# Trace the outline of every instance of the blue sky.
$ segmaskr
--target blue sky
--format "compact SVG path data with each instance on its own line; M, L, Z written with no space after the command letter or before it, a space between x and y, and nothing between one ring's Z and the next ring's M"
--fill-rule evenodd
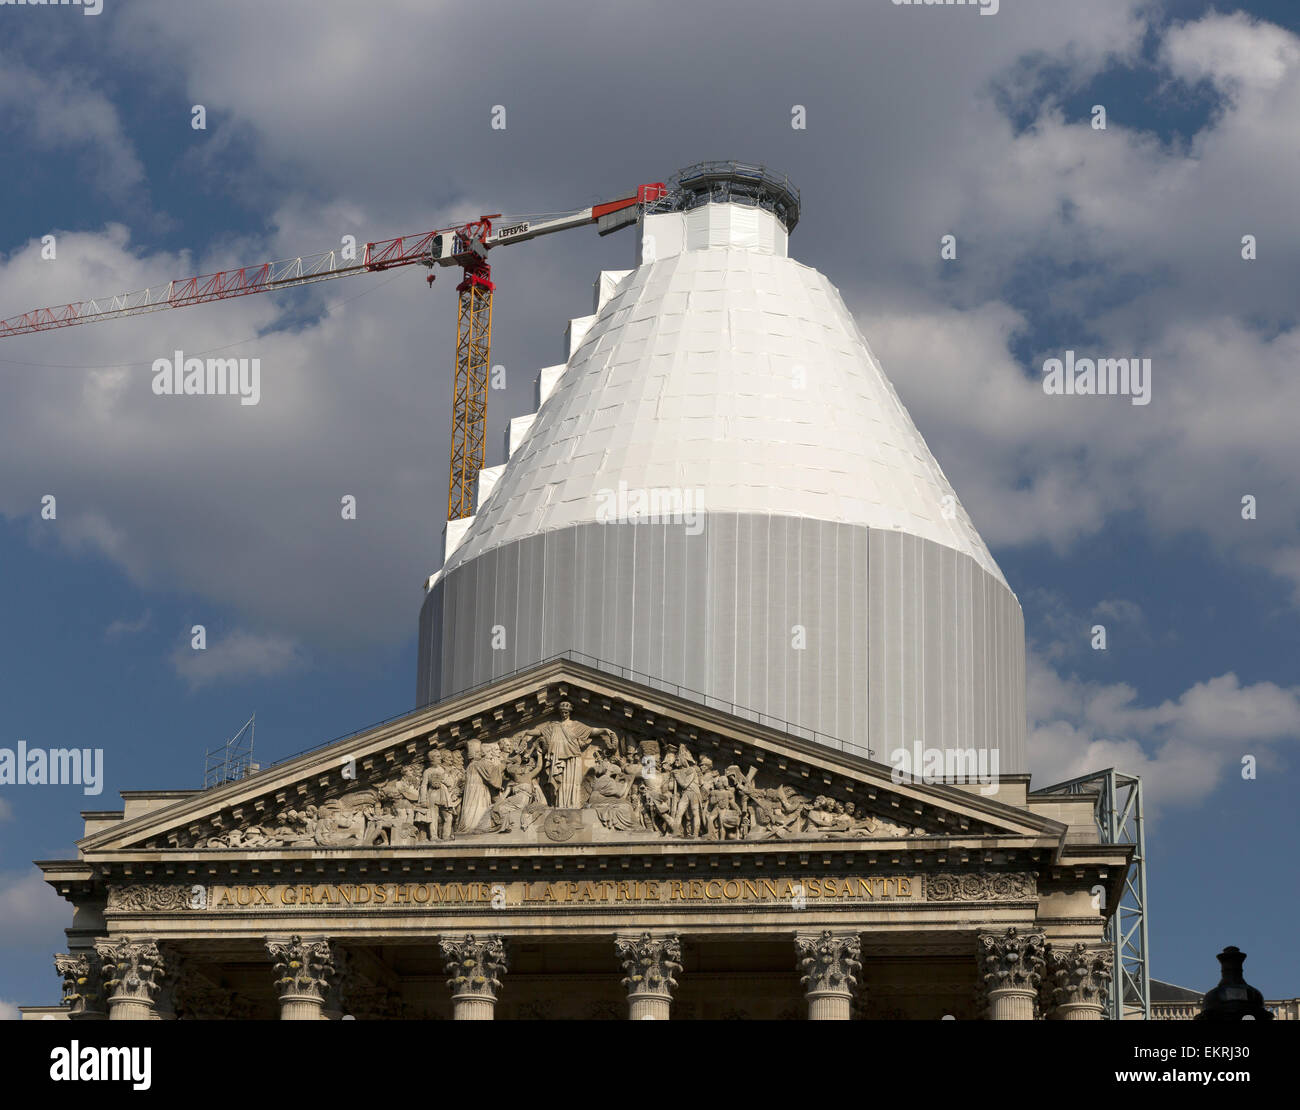
M1031 765L1038 786L1114 763L1147 783L1151 946L1155 976L1204 990L1218 978L1213 953L1232 943L1251 953L1246 976L1272 998L1300 995L1295 787L1300 715L1300 536L1297 354L1300 15L1287 3L1003 2L999 14L854 3L814 4L794 26L778 4L549 6L546 13L418 2L194 5L104 0L104 11L0 7L0 316L220 268L433 228L484 212L522 213L576 208L705 157L762 160L791 174L805 201L790 251L836 283L1024 606L1029 642ZM104 748L105 792L93 800L72 787L0 787L0 1007L58 998L51 961L69 917L29 862L71 854L82 809L112 808L118 790L200 785L204 754L256 711L258 756L269 762L413 706L416 614L444 516L453 284L410 270L0 342L0 743ZM506 367L508 388L492 395L488 463L497 462L505 419L529 411L535 370L560 360L565 322L588 311L596 271L632 265L632 237L573 233L521 247L499 262L493 361ZM150 363L178 347L261 358L264 401L247 409L219 398L177 408L149 393ZM1152 404L1044 395L1039 367L1066 349L1153 358ZM199 660L187 647L192 624L205 624L211 648ZM339 520L341 494L358 497L357 522ZM939 260L941 235L957 235L957 261ZM1093 624L1107 625L1107 651L1088 647ZM1258 259L1241 259L1241 235L1257 236ZM1257 497L1258 519L1241 520L1242 495ZM55 522L38 513L47 493L59 498ZM1108 109L1104 133L1087 122L1097 103ZM507 106L506 130L489 127L495 104ZM207 108L207 130L190 127L193 105ZM45 234L56 235L57 259L40 259ZM794 104L806 106L807 129L790 128ZM1241 778L1243 755L1257 757L1257 778Z

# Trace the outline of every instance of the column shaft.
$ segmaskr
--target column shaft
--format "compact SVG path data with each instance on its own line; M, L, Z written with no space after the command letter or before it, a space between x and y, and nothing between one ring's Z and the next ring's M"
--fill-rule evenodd
M851 994L832 991L818 992L807 992L808 1020L851 1020Z
M1094 1003L1064 1003L1057 1006L1056 1017L1060 1020L1103 1020L1104 1006Z
M323 1000L308 995L300 994L296 995L282 995L280 999L280 1020L324 1020Z
M639 994L629 994L629 1004L628 1019L633 1020L670 1020L671 1014L671 996L666 994L641 993Z
M109 1020L155 1020L158 1016L155 1008L151 1002L136 999L124 998L110 999L109 1008Z
M480 995L458 995L453 997L453 1020L494 1020L496 999Z
M1017 988L988 990L988 997L990 1008L990 1019L995 1020L1035 1020L1035 1010L1036 991Z

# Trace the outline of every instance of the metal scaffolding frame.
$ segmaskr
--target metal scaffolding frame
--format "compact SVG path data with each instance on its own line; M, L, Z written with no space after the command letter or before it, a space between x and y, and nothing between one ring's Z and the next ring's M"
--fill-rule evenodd
M220 746L205 753L205 766L204 789L241 780L258 771L261 767L253 760L255 712L238 732Z
M787 176L764 166L735 161L710 161L697 163L678 171L669 181L663 196L646 205L646 214L674 211L686 211L707 203L729 203L757 207L774 213L788 233L793 231L800 214L800 193Z
M1094 815L1103 843L1134 845L1135 850L1124 882L1120 903L1107 921L1105 939L1113 948L1114 979L1110 996L1110 1017L1115 1020L1150 1020L1151 1012L1148 944L1145 836L1141 777L1123 774L1113 767L1035 791L1034 795L1097 793Z

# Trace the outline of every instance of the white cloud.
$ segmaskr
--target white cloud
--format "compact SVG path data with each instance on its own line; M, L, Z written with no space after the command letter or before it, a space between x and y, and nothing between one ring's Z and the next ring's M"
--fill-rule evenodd
M21 1020L21 1014L16 1004L0 998L0 1021L17 1020Z
M1226 560L1265 568L1287 580L1300 602L1300 539L1291 507L1294 475L1300 468L1300 442L1290 429L1300 405L1300 342L1293 291L1300 282L1300 226L1294 219L1294 121L1300 117L1300 38L1285 29L1237 16L1211 16L1164 30L1160 48L1163 100L1173 105L1188 94L1187 83L1206 79L1223 101L1190 142L1136 130L1122 104L1111 101L1108 129L1100 133L1049 101L1023 132L985 124L951 160L972 172L920 185L914 203L934 229L904 301L898 277L870 275L857 292L867 332L920 426L934 444L985 539L995 546L1044 541L1063 551L1095 541L1115 513L1131 511L1158 537L1200 532ZM1152 402L1143 408L1123 398L1047 397L1041 389L1041 361L1070 348L1080 355L1152 358ZM1028 267L1039 303L1034 320L998 298ZM964 276L937 281L937 233L956 233ZM1032 323L1049 337L1024 368L1020 346ZM1245 233L1257 236L1258 261L1240 257ZM1257 497L1258 520L1242 521L1241 498Z
M407 270L306 289L303 304L322 307L325 314L297 329L254 338L223 353L261 359L261 403L252 407L221 397L158 397L151 392L152 359L209 352L265 330L292 302L265 296L3 341L0 358L5 404L0 411L0 514L26 520L35 542L106 555L140 588L187 590L282 637L353 646L404 640L414 625L421 583L432 569L439 486L444 490L449 421L432 419L446 410L454 339L454 296L431 316L423 275ZM29 306L151 285L162 276L190 273L218 264L213 259L134 251L121 227L64 237L57 264L43 263L33 243L0 265L0 304ZM343 521L339 504L346 493L357 497L357 521ZM39 519L41 497L57 496L57 519ZM125 371L89 372L64 367L132 363ZM261 243L251 257L291 253L274 243ZM399 353L444 350L446 359Z
M1208 80L1238 98L1270 92L1295 79L1296 68L1300 61L1300 48L1293 37L1275 27L1241 12L1224 14L1212 12L1198 20L1178 25L1166 37L1162 47L1162 57L1174 74L1187 81Z
M144 631L151 624L152 614L147 609L140 617L133 621L122 618L117 619L110 623L104 634L106 640L115 641Z
M813 106L813 127L860 127L878 113L877 127L901 137L917 124L940 144L963 129L963 113L995 73L1029 51L1063 56L1071 73L1087 74L1111 53L1132 53L1140 43L1140 0L1092 0L1087 4L1006 5L994 20L969 12L920 12L848 2L826 4L813 19L789 21L786 8L769 0L732 5L665 4L651 20L593 19L582 0L557 0L543 7L492 2L473 8L391 0L381 20L347 0L320 0L310 21L289 9L245 0L198 8L147 0L123 10L113 26L115 50L181 82L186 97L224 114L256 150L258 167L319 185L323 194L348 195L362 172L369 195L396 198L427 191L430 182L465 185L467 174L480 173L504 194L504 211L529 212L552 207L540 185L550 182L584 194L609 183L658 179L695 158L728 156L716 148L742 121L751 126L762 158L790 131L790 98ZM495 14L508 28L485 54L462 49ZM287 58L304 71L328 76L312 83L283 80ZM509 109L507 132L492 132L488 118L494 103ZM469 86L483 91L482 106L446 92ZM745 59L718 82L718 58ZM862 104L888 105L887 112L862 113ZM853 158L849 143L839 142L837 157ZM556 34L565 26L582 26L582 35ZM232 181L250 171L227 164ZM787 102L770 103L774 87ZM666 65L675 77L665 86Z
M276 677L300 668L306 663L297 643L281 637L238 630L208 644L204 650L196 650L187 644L176 649L171 658L174 669L195 689L214 682Z
M1300 599L1300 539L1291 507L1294 475L1300 468L1300 441L1291 430L1292 414L1300 410L1300 328L1263 334L1228 316L1149 321L1150 335L1142 344L1113 337L1100 353L1121 358L1130 352L1152 358L1153 403L1134 407L1123 397L1050 397L1041 389L1041 376L1026 378L1010 349L1020 320L1005 305L987 305L963 312L946 306L891 308L877 304L866 327L885 368L943 462L980 532L992 546L1046 541L1062 552L1096 540L1113 514L1133 510L1158 537L1194 530L1207 537L1223 558L1264 568L1286 579ZM1256 497L1258 519L1242 518L1242 496Z
M63 929L71 924L72 908L43 879L33 868L28 870L0 872L0 936L4 937L6 945L15 948L26 946L47 946L50 952L60 950L64 942Z
M1149 707L1137 704L1137 691L1125 683L1095 683L1061 675L1031 651L1028 658L1029 760L1037 787L1111 767L1143 778L1145 795L1152 809L1196 805L1230 775L1240 773L1242 756L1254 755L1264 774L1279 767L1290 746L1300 741L1300 686L1285 689L1267 681L1244 686L1232 672L1195 684L1177 697Z
M1120 624L1136 626L1143 624L1145 619L1140 605L1127 599L1118 598L1104 599L1096 604L1093 609L1093 614L1099 617L1108 618Z

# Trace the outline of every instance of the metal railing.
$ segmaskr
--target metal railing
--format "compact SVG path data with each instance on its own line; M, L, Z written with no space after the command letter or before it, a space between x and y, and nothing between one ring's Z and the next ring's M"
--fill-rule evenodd
M496 675L483 681L466 687L437 701L382 719L276 760L262 768L262 773L305 755L437 706L558 661L570 661L706 707L719 710L741 719L803 739L868 759L872 757L872 749L675 683L576 651L565 651Z
M775 172L764 166L735 161L713 161L697 163L680 170L669 179L665 196L647 205L646 212L686 211L706 203L734 203L757 207L774 213L789 232L793 231L800 214L800 194L787 175Z

